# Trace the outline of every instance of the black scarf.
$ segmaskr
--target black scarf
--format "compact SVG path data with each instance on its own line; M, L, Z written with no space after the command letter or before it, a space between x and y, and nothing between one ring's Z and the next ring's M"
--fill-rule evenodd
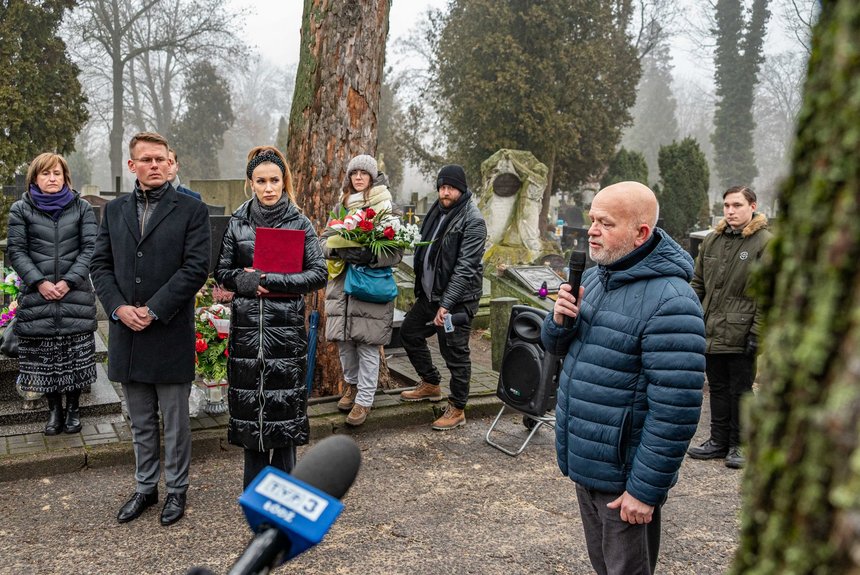
M433 239L433 243L426 247L427 251L425 257L429 259L437 244L436 239L444 236L447 229L460 211L465 208L471 200L472 192L467 190L450 208L443 208L437 199L425 218L422 228L422 240L426 241ZM438 230L435 229L441 216L445 216ZM432 234L436 231L432 238L428 237L424 237L424 234Z
M252 199L250 207L250 218L255 227L261 227L272 228L282 221L290 205L289 198L285 192L274 205L268 206L262 204L256 196Z

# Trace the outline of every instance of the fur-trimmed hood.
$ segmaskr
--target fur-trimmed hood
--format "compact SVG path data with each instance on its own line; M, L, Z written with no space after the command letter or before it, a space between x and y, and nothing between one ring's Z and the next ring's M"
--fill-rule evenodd
M752 219L742 230L742 236L746 238L751 236L760 230L768 228L768 221L766 216L761 213L754 213ZM729 226L726 219L724 217L717 225L714 230L718 233L723 233Z

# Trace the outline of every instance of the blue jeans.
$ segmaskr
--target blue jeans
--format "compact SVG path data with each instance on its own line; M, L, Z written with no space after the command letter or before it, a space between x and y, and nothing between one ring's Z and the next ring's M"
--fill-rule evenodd
M618 498L620 494L609 494L585 488L577 484L576 491L589 557L593 568L598 575L654 575L660 543L660 525L661 505L654 508L651 522L647 524L631 524L621 519L619 509L610 509L605 506Z

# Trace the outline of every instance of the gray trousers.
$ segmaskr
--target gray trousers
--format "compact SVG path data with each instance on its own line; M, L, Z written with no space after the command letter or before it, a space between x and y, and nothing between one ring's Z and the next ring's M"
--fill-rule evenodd
M660 524L661 506L655 506L651 523L634 525L622 520L620 516L620 509L610 509L605 506L618 498L619 494L610 494L588 489L576 484L576 492L590 561L597 575L654 575L660 543Z
M188 487L191 452L191 440L189 410L189 398L191 382L185 383L157 384L128 382L122 384L130 419L136 466L135 478L137 482L137 492L150 493L156 490L160 475L160 455L161 449L159 423L159 407L161 411L164 430L165 461L164 465L165 481L168 493L185 493Z
M351 385L357 385L357 396L354 402L365 407L371 407L373 403L378 384L378 378L380 359L379 346L356 343L352 341L340 341L338 345L340 358L345 382Z

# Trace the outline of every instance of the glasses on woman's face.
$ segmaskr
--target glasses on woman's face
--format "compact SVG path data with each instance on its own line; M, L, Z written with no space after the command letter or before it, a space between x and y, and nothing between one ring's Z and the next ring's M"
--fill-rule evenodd
M164 157L142 157L144 158L132 159L134 162L146 165L150 164L154 164L163 165L169 162L168 158Z

